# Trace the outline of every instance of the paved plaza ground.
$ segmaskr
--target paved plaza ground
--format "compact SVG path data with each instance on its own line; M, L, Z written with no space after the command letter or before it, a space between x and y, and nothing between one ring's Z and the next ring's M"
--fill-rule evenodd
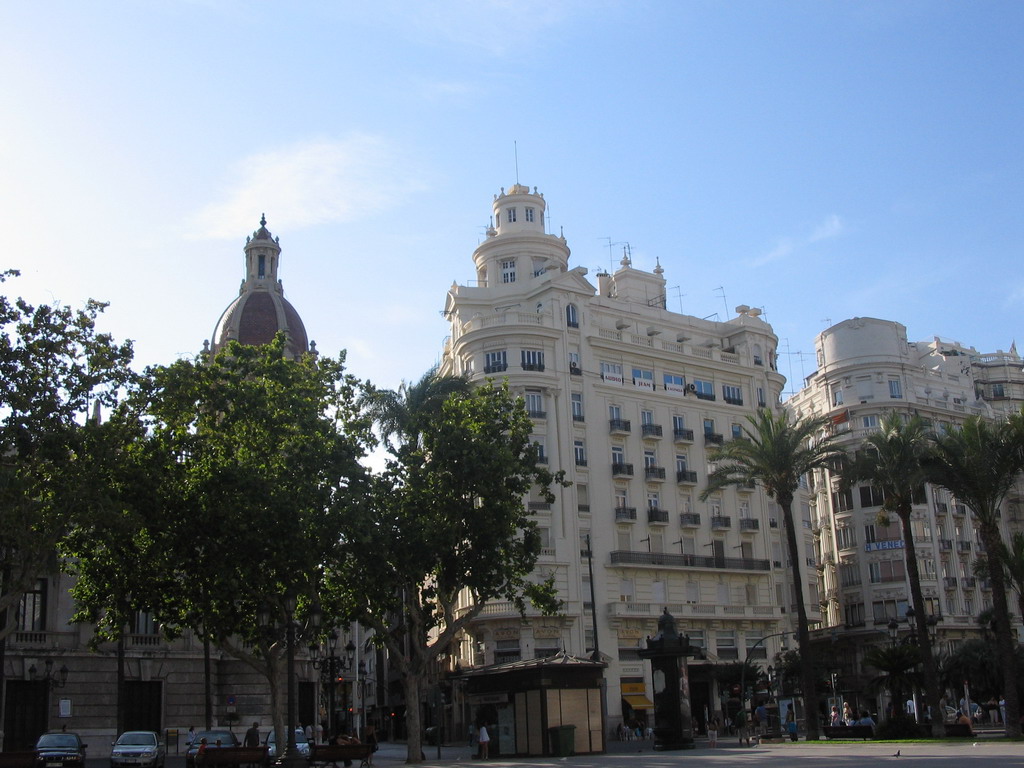
M938 743L830 743L826 741L812 744L807 742L772 744L747 748L738 746L733 738L720 743L718 749L709 749L706 740L698 740L696 749L671 752L654 752L650 742L611 742L607 754L566 757L510 758L501 757L486 761L473 760L469 746L443 746L438 760L436 747L426 747L425 768L466 768L486 765L492 768L530 768L534 767L597 768L727 768L748 766L752 768L813 768L876 768L891 763L893 768L909 765L941 768L1024 768L1024 742L1012 742L985 735L977 740L954 740ZM405 743L383 743L374 757L374 768L396 768L405 763ZM87 762L87 768L109 768L109 761L90 749L93 756ZM167 768L184 768L184 757L171 755L167 761ZM901 756L894 756L898 748Z

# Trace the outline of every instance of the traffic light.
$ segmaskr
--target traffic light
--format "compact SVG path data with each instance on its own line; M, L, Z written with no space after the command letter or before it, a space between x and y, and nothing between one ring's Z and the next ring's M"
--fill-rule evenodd
M337 683L343 683L346 681L345 680L344 676L340 676L338 677L337 678Z

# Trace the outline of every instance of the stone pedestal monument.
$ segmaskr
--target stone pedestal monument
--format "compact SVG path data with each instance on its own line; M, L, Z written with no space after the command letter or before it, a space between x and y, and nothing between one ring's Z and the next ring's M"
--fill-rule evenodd
M659 633L653 638L647 637L647 648L638 652L641 658L650 660L653 674L655 750L693 749L694 743L687 665L687 656L701 657L704 649L691 646L688 636L679 636L675 620L666 609L658 622Z

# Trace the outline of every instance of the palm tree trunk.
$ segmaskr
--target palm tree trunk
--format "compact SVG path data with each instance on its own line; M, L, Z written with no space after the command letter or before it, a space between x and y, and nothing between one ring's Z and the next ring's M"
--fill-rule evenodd
M911 524L911 507L897 511L902 525L911 595L916 625L917 640L922 658L924 683L927 709L931 714L929 723L933 738L943 738L945 734L939 681L928 627L918 562Z
M801 661L801 683L803 691L805 722L808 741L818 741L820 737L818 702L815 674L816 666L813 662L813 651L811 645L806 609L802 589L803 584L796 531L792 513L792 495L781 495L777 500L781 507L786 528L786 535L792 572L797 612L797 635Z
M994 631L998 655L1003 673L1003 694L1006 704L1006 715L1005 732L1007 737L1016 738L1021 737L1020 710L1017 683L1017 674L1016 651L1008 610L1005 574L1002 562L996 555L1002 543L996 521L996 511L992 510L989 515L979 516L980 532L989 556L988 563L993 596L993 610L996 626Z

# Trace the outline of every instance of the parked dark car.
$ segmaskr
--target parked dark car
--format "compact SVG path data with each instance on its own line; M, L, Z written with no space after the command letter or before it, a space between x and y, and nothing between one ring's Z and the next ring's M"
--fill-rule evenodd
M76 732L47 732L40 736L35 746L35 750L37 754L36 765L40 768L84 768L85 762L86 746Z
M310 754L310 746L302 728L295 728L295 738L297 750L303 757L308 758ZM277 757L276 733L273 727L266 736L265 743L268 748L268 759L273 759Z
M234 733L229 730L219 730L203 731L197 732L195 739L186 752L185 761L186 768L196 768L196 755L202 739L206 739L207 746L207 750L217 749L218 739L221 747L236 747L240 745Z
M110 761L112 768L125 768L138 766L142 768L163 768L166 757L166 749L158 734L152 731L127 731L120 736L112 746Z

